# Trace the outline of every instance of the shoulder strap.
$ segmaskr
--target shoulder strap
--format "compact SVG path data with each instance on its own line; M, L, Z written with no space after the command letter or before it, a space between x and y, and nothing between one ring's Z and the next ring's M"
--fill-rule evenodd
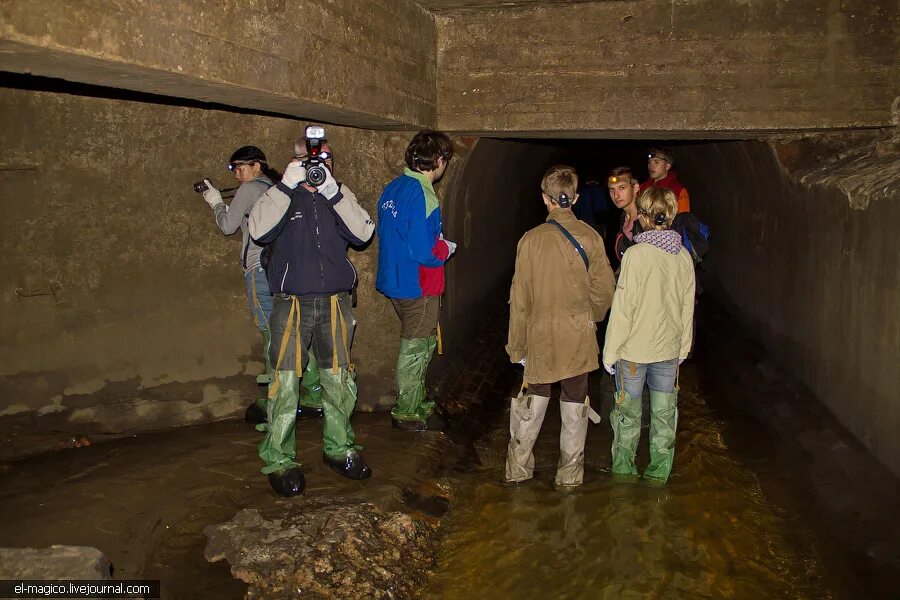
M589 262L584 248L582 247L571 233L555 220L546 221L554 225L564 234L579 253L584 263L586 269L589 269Z

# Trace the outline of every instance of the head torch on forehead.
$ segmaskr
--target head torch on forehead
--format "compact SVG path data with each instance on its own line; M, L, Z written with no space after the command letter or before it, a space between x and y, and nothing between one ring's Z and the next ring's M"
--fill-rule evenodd
M251 165L255 162L261 162L259 161L233 161L227 165L228 171L232 171L236 170L239 166Z
M648 153L648 160L655 158L659 159L671 164L672 160L671 156L667 153L662 151L652 151Z
M611 185L622 182L623 183L632 184L633 181L630 175L621 175L615 176L608 176L608 184Z

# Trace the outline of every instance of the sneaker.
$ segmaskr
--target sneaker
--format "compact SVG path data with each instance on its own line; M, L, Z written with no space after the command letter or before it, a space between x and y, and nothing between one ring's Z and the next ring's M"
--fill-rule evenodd
M362 455L355 451L350 451L346 456L339 458L332 458L323 454L323 461L327 466L340 475L346 478L354 480L361 480L369 478L372 474L371 470Z
M271 486L279 495L286 497L292 497L301 494L305 489L305 479L301 469L298 467L290 468L268 474L268 479Z

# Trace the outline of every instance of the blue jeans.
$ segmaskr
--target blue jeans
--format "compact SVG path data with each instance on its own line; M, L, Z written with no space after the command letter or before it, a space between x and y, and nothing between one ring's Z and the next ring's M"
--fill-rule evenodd
M644 364L621 360L616 363L616 391L626 391L632 398L641 399L645 382L652 391L670 393L674 391L678 364L678 359Z
M272 310L273 303L272 296L270 292L265 271L261 266L245 274L246 289L250 311L260 331L266 331L269 327L270 317Z

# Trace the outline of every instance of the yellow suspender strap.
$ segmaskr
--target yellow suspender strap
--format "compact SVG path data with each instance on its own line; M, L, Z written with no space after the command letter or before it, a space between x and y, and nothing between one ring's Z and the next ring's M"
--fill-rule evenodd
M300 332L300 305L298 297L291 295L291 307L280 345L279 352L274 371L279 371L285 354L292 331L295 335L295 369L298 375L302 375L302 346ZM276 377L270 386L269 393L270 398L274 397L279 384L279 379Z
M437 324L437 351L438 355L443 355L442 338L442 333L440 323L439 321Z
M338 373L338 357L337 334L336 330L339 316L340 320L342 342L349 369L350 357L348 343L348 337L346 321L340 306L337 294L330 297L331 303L331 326L333 353L332 362L332 373Z

